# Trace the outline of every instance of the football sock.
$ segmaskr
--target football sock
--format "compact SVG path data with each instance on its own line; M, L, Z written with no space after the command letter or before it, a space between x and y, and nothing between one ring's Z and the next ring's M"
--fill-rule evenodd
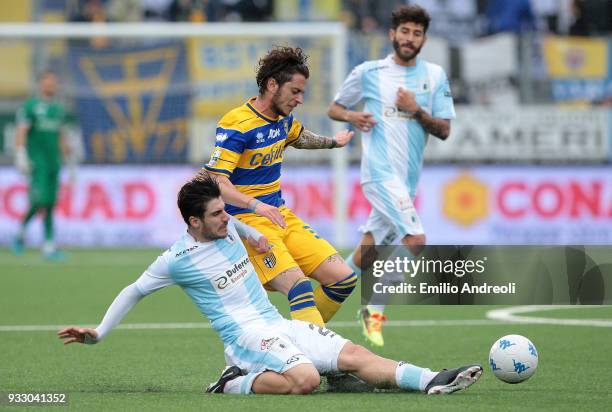
M421 368L405 362L399 362L396 371L396 385L402 389L417 391L423 391L431 381L437 374L437 372L433 372L429 369Z
M322 317L324 322L328 322L338 310L346 298L351 294L355 287L357 282L357 276L354 272L349 275L340 281L329 285L320 285L314 292L314 298L318 309Z
M292 319L300 320L312 323L320 326L324 326L324 322L315 302L315 294L314 296L312 285L308 279L304 278L296 283L288 292L288 299L290 308L290 312Z
M44 232L45 240L48 241L52 241L54 237L53 213L53 207L48 207L44 209Z
M362 270L361 269L361 268L356 265L353 260L354 252L352 252L345 260L346 262L356 275L357 277L361 277Z
M226 383L224 388L223 393L230 394L252 394L252 386L255 378L264 372L256 372L254 373L249 373L243 376L239 376L231 380Z
M367 305L367 308L369 312L377 312L381 314L383 314L385 309L385 305Z

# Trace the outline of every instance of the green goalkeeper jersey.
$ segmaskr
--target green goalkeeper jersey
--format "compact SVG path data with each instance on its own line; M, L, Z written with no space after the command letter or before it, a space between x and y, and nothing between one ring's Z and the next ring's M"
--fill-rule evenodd
M59 169L61 161L60 131L65 122L66 113L63 105L56 101L52 100L46 100L39 97L32 97L25 102L19 110L17 114L17 124L25 124L29 126L26 147L28 155L33 162L41 167L47 167L51 169Z

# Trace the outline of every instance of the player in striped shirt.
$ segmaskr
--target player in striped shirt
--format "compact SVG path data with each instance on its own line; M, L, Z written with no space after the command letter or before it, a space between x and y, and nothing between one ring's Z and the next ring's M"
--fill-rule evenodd
M307 394L319 386L321 373L351 372L373 386L392 386L429 394L450 393L468 387L478 379L483 369L478 364L436 372L404 362L398 362L380 357L323 327L297 320L285 320L270 302L239 237L244 237L253 248L264 252L268 247L267 239L255 230L226 214L218 184L211 177L198 177L186 183L178 194L178 206L187 225L187 232L166 251L132 284L123 289L111 304L99 326L95 329L72 326L57 332L67 345L75 342L93 344L102 340L142 298L167 286L178 285L209 320L223 342L227 366L220 379L209 386L206 391L216 393Z
M266 253L259 253L247 244L247 250L262 283L269 289L280 291L288 298L292 318L323 325L333 316L353 290L358 278L334 248L288 208L281 195L281 170L284 153L289 146L301 149L329 149L346 145L354 133L344 130L332 137L322 136L304 128L292 114L293 109L302 103L309 73L307 58L299 48L276 47L260 60L257 75L259 94L226 114L218 123L215 147L205 170L218 176L228 213L257 229L269 239L272 248ZM317 280L320 284L314 291L307 277Z
M373 245L391 245L399 238L406 249L399 252L417 255L425 244L425 234L414 204L419 176L422 168L424 151L429 133L445 141L450 132L450 119L456 117L449 84L444 70L438 65L422 60L418 55L426 40L426 34L430 19L429 15L420 5L400 6L392 15L392 27L389 33L395 52L381 60L367 61L355 68L346 79L327 112L332 119L349 122L362 131L361 185L364 194L372 206L372 211L365 225L360 228L363 234L361 242L346 261L359 276L368 263L364 256L375 258L376 254L371 252ZM374 295L368 306L361 311L360 318L366 339L375 346L383 346L382 324L384 320L385 296ZM384 282L396 283L404 280L401 273L383 277ZM364 111L351 110L360 100L365 103Z

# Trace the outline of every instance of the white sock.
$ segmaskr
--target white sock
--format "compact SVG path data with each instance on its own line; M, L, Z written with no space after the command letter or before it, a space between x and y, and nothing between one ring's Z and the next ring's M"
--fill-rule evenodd
M402 389L417 391L424 391L426 387L437 374L437 372L433 372L429 369L421 368L411 364L403 362L400 362L397 367L396 372L396 385Z
M54 242L50 240L46 240L43 244L42 248L42 252L45 254L50 254L56 251L55 247Z
M264 372L257 372L255 373L250 373L246 375L237 377L226 383L224 389L224 393L231 394L252 394L252 385L256 377Z

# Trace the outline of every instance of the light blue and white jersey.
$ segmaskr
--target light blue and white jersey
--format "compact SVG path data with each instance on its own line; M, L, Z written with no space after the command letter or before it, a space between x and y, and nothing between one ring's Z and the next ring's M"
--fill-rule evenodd
M417 58L415 66L407 67L396 64L391 53L386 59L365 62L354 69L347 78L335 98L335 102L350 109L363 99L365 103L364 111L372 114L378 124L368 132L362 133L361 183L386 181L393 177L398 178L408 186L412 197L416 195L417 184L423 161L423 155L428 136L422 126L407 113L401 111L396 107L397 92L400 87L413 92L419 106L435 118L452 119L456 117L450 88L446 74L440 66Z
M232 219L228 225L228 234L225 238L208 242L198 242L190 235L186 233L166 251L156 259L136 282L136 286L143 295L147 295L163 287L175 284L179 285L209 320L226 345L231 344L247 329L273 325L284 321L282 317L271 303L250 261L246 250L239 237L236 225L241 225Z

